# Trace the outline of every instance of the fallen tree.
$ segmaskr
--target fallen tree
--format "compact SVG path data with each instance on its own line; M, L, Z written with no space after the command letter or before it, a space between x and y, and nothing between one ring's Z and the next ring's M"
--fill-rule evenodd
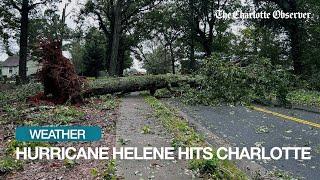
M42 69L38 73L38 77L44 88L44 93L31 98L31 100L35 102L41 100L45 100L50 101L56 104L62 104L69 101L74 104L78 103L82 103L81 91L82 81L80 77L76 73L74 66L69 59L65 58L62 54L62 45L61 41L55 41L45 40L40 43L39 51L41 56Z
M74 104L81 104L84 98L100 95L119 93L124 93L149 90L152 95L154 95L157 89L168 88L170 91L172 87L177 87L184 83L189 84L194 87L197 83L196 79L188 76L174 75L158 75L136 76L117 78L104 78L85 82L77 75L74 67L70 60L69 60L62 55L61 42L59 41L43 41L40 47L42 67L41 71L38 73L40 82L41 82L44 88L44 92L28 99L33 102L38 102L43 100L52 102L56 104L62 104L68 101ZM89 86L85 89L83 87L83 85Z
M130 77L116 78L100 79L96 80L91 84L89 89L83 92L82 96L86 98L91 96L108 94L119 93L125 93L132 92L149 90L151 95L155 93L157 89L161 89L166 88L170 90L173 87L177 87L184 83L186 83L192 86L197 86L197 79L189 76L173 75L148 75L146 76L138 76Z

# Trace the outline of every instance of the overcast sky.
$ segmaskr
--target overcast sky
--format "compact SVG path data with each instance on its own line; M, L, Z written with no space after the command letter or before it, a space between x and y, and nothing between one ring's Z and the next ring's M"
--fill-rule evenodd
M59 6L59 10L58 14L61 14L62 11L65 6L65 4L68 4L66 12L67 15L68 13L68 16L66 20L67 25L71 28L75 28L76 26L76 25L72 19L79 11L80 7L78 4L82 2L82 3L86 0L71 0L70 4L68 1L68 0L62 0L62 3L59 3L58 8ZM0 61L3 61L8 57L4 50L4 48L2 42L0 44ZM15 45L13 45L12 50L15 52L17 52L19 48L17 44Z
M81 7L81 5L85 3L87 1L85 0L71 0L69 3L69 0L62 0L62 3L58 4L59 10L58 14L61 14L62 11L65 6L66 3L67 5L66 14L68 15L66 21L67 26L74 29L76 26L75 22L73 20L79 11ZM0 45L0 61L4 61L8 57L6 53L5 54L4 49L1 42ZM133 67L140 70L142 65L140 61L134 60L134 64ZM87 26L96 25L98 23L93 21L95 20L91 19L86 22L87 24ZM17 52L19 48L17 44L12 48L15 52ZM64 52L64 55L70 58L70 56L68 52ZM243 4L245 0L241 0L242 2ZM236 26L237 27L232 27L234 28L238 27Z
M75 21L74 23L73 19L77 14L79 11L81 7L81 4L84 4L86 0L71 0L71 2L68 1L70 0L62 0L62 3L58 4L59 10L58 14L61 14L62 11L65 6L65 4L68 4L66 11L67 16L66 23L68 26L69 27L74 29L76 26ZM2 43L0 43L0 61L3 61L7 59L8 55L6 54L2 45ZM139 70L142 70L142 65L140 61L134 60L134 63L133 68L135 68ZM87 23L88 26L97 24L93 19L89 19ZM12 48L16 51L18 51L19 48L17 44ZM70 54L68 52L64 52L64 55L70 58Z

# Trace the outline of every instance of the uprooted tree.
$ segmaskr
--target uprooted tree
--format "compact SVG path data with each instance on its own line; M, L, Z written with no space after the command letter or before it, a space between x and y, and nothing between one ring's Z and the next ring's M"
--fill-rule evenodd
M71 61L66 58L62 55L61 42L59 41L45 41L40 44L42 59L42 69L39 73L39 78L44 87L44 94L47 98L50 94L52 96L51 99L56 103L64 103L69 100L73 103L82 103L81 90L82 81L76 73L75 69Z
M39 78L44 87L44 97L41 98L50 100L55 103L60 104L70 101L72 104L83 103L83 97L87 98L91 96L118 93L124 93L149 90L153 95L157 89L176 87L183 83L187 83L192 85L196 85L196 80L187 76L169 75L142 76L119 78L112 78L97 80L96 81L98 85L93 85L89 88L85 89L81 87L85 82L78 76L73 65L70 60L66 58L62 55L61 42L59 41L43 41L40 46L40 50L42 58L42 69L39 73Z
M58 40L57 42L43 43L42 48L43 56L42 60L43 64L42 70L40 73L40 79L44 87L44 93L47 98L50 94L55 103L64 103L68 101L72 103L82 103L84 98L100 95L119 93L125 93L149 90L152 95L159 89L167 88L172 91L171 87L178 87L187 83L192 89L192 94L197 94L205 100L199 98L199 102L212 101L219 100L230 103L245 102L252 102L253 100L270 99L275 93L281 105L286 103L287 88L290 77L284 72L272 65L268 59L257 59L253 58L254 63L246 67L242 67L232 62L222 60L222 57L217 54L210 59L207 60L206 65L202 70L201 75L195 77L176 75L159 75L137 76L117 78L106 78L98 79L89 83L87 81L86 86L81 86L84 82L76 73L74 66L68 59L62 56L61 44ZM205 102L208 104L211 102Z

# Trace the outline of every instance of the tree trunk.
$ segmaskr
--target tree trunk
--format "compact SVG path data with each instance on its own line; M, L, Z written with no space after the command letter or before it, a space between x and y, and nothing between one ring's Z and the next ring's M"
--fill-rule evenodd
M170 51L171 64L172 68L172 73L175 74L176 74L175 65L175 59L173 49L171 42L169 45Z
M109 79L108 82L101 87L90 89L82 93L82 97L86 98L98 95L101 95L117 93L124 93L149 90L152 92L150 93L155 92L155 90L164 88L177 87L182 83L187 83L191 85L193 87L198 86L197 81L195 78L191 78L187 76L167 75L155 75L151 76L143 76L131 77L119 78Z
M115 2L115 3L113 11L114 13L114 26L113 33L112 46L110 62L109 71L110 76L115 76L117 73L117 64L119 49L120 34L121 28L121 9L119 0Z
M189 59L190 57L189 64L189 70L188 72L190 73L195 71L196 70L196 66L195 53L195 47L193 42L191 42L190 46L190 50Z
M110 60L111 58L110 53L112 50L112 44L109 42L106 43L105 59L105 65L104 69L109 71L110 67Z
M302 38L303 28L299 27L300 22L296 19L292 19L292 20L286 22L283 26L288 31L289 35L290 42L291 48L291 53L290 51L292 62L293 62L294 72L297 76L302 74L304 70L302 60ZM256 2L264 1L267 2L273 2L277 4L284 12L288 12L290 13L295 12L299 12L299 9L297 0L276 1L274 0L256 0Z
M291 48L291 57L293 62L294 72L297 75L301 75L303 72L303 66L301 56L301 32L296 22L290 29L289 32Z
M303 29L299 27L299 20L294 19L289 22L288 24L288 28L291 47L291 58L293 62L294 72L297 75L301 75L303 72L302 53L302 47L301 45L302 41L302 37ZM298 4L296 0L288 0L289 8L289 12L297 12L299 11Z
M123 75L124 68L125 54L125 49L123 47L125 46L121 45L121 41L120 43L121 47L119 49L118 61L117 66L117 75L120 77L124 76Z
M29 21L28 17L29 11L28 0L23 0L22 4L21 13L20 24L21 22L20 29L20 41L19 60L19 82L22 83L26 83L27 81L27 60L28 42L28 19Z
M205 56L208 57L210 57L212 53L212 48L211 50L212 46L212 41L208 40L209 39L204 39L202 44L204 48L205 52Z
M61 27L60 31L61 31L60 37L58 37L60 41L60 47L63 47L63 41L65 34L66 29L65 26L66 28L65 22L66 24L66 12L67 4L65 4L65 8L64 6L61 16L61 20L60 21Z
M195 26L195 22L194 17L195 19L194 4L194 0L189 0L189 9L190 13L189 20L190 33L189 38L189 49L190 47L189 54L189 62L188 69L189 67L188 73L194 72L196 64L195 59L195 33L196 33L194 28Z
M111 30L110 34L100 14L96 13L96 14L98 17L100 25L100 27L102 30L106 39L106 43L105 48L106 48L105 55L104 70L109 70L110 68L110 63L111 55L110 55L112 51L112 41L113 37L112 32ZM114 28L113 24L114 24L112 20L110 23L110 29L114 29L113 26Z

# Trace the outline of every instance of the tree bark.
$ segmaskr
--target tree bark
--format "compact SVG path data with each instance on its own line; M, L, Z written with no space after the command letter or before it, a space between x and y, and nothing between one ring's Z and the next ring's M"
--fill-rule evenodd
M19 82L22 83L26 83L27 81L27 60L28 42L28 25L29 17L28 19L29 9L28 0L23 0L22 5L21 11L20 26L20 41L19 60Z
M118 61L117 66L117 75L120 77L124 76L123 75L124 68L125 54L126 50L124 48L123 42L122 44L120 39L120 45L121 47L119 49Z
M120 32L121 30L121 12L120 1L122 0L117 0L114 5L114 10L113 8L114 16L114 26L113 33L112 46L110 62L109 68L109 72L110 76L114 76L117 75L117 63L119 51Z
M172 68L172 73L175 74L176 74L175 65L175 59L173 49L171 42L169 45L170 51L171 64Z
M196 33L194 28L195 26L195 19L194 4L194 0L189 0L189 9L190 13L189 20L190 33L189 36L189 49L190 47L189 54L189 58L190 60L189 65L188 69L189 67L188 73L194 72L196 64L195 59L195 33Z
M212 41L209 39L204 39L202 45L203 46L205 51L205 55L206 57L210 57L212 53Z
M112 44L110 43L106 43L105 59L105 70L109 70L110 68L110 60L111 58L110 53L112 50ZM108 39L110 39L109 37Z
M303 66L301 54L301 31L299 28L297 23L293 23L295 24L289 29L290 42L291 46L291 57L293 62L294 72L297 75L301 75L303 72Z
M293 19L288 25L289 36L291 45L291 57L293 62L294 72L297 75L301 75L303 72L302 53L302 45L301 47L302 39L302 35L303 29L301 28L299 28L299 20ZM296 0L291 0L293 1L288 1L289 7L289 11L292 12L298 12L299 10Z
M189 65L189 73L191 72L195 72L193 71L197 69L196 68L195 52L195 47L193 39L192 41L191 39L189 57L190 58Z
M193 87L197 86L197 82L195 78L191 78L187 76L183 76L173 75L169 76L165 75L155 75L151 76L142 76L132 77L116 78L109 80L106 84L101 87L93 88L88 90L83 93L82 92L82 97L86 98L98 95L101 95L117 93L124 93L149 90L152 92L150 93L155 92L155 90L164 88L177 87L182 83L187 83L191 85Z

